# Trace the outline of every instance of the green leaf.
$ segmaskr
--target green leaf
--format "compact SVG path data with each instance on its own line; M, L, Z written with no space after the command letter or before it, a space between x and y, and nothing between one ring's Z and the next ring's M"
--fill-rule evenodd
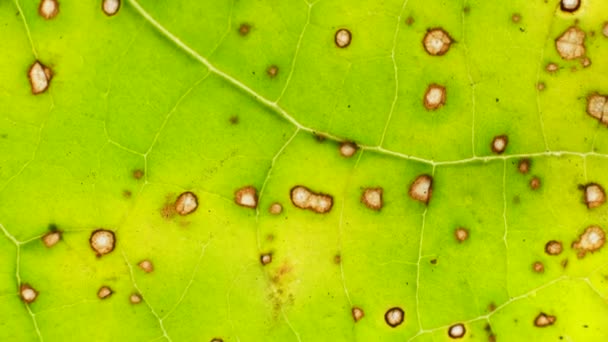
M573 13L563 10L577 1L373 1L319 0L315 2L262 0L180 1L124 0L116 13L107 14L113 1L16 0L0 2L0 22L3 52L0 56L0 287L0 340L5 341L292 341L445 341L460 335L475 341L608 341L608 248L603 246L608 220L604 189L608 186L608 136L606 122L608 87L608 2L584 0ZM424 45L429 31L450 45ZM561 244L561 253L552 256L550 247Z

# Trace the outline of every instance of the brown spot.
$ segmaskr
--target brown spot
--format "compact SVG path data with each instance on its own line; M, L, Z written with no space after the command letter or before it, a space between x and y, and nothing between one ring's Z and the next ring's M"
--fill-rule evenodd
M342 261L342 258L340 254L336 254L333 259L334 263L339 265Z
M336 31L334 41L336 46L340 48L345 48L349 46L351 44L352 36L351 32L347 29L342 28Z
M24 283L20 285L19 293L20 291L20 296L23 302L27 304L29 304L33 302L37 299L39 293L31 286L26 283Z
M132 192L128 190L124 190L123 193L123 197L128 198L130 198L132 196Z
M239 117L235 115L234 115L229 118L229 122L233 125L235 125L239 123Z
M390 327L394 328L402 324L405 318L405 314L403 310L401 308L397 307L393 307L386 311L386 312L384 316L386 322Z
M271 205L269 208L269 213L273 215L278 215L282 213L283 208L281 204L276 202L272 204Z
M267 71L267 73L270 78L274 78L278 75L279 71L279 69L276 65L272 65L268 67L266 71Z
M104 13L108 16L112 16L118 13L119 10L121 6L121 1L119 0L103 0L102 5L102 9Z
M511 18L512 22L517 23L519 23L521 20L521 15L518 13L514 13Z
M192 213L197 210L198 204L198 199L196 195L192 192L188 191L183 193L179 195L174 204L174 209L179 215L184 216L188 215Z
M497 307L495 303L491 302L488 306L488 311L491 312L495 311Z
M262 265L266 265L272 262L272 253L265 253L260 256L260 261Z
M602 186L596 183L590 183L583 186L584 192L584 199L585 203L589 209L597 208L606 202L606 195L604 190Z
M316 193L305 187L300 185L297 185L292 188L290 192L290 197L293 204L298 208L311 210L317 213L323 214L328 213L331 209L333 205L333 197L329 195L321 193Z
M556 320L556 317L541 312L535 319L533 324L537 327L546 327L552 325L553 325Z
M446 101L446 88L440 85L436 84L430 84L427 88L425 93L423 102L424 106L427 110L434 110L438 109L444 105Z
M546 69L547 72L552 73L556 72L559 68L559 66L557 64L553 63L548 63L545 69Z
M525 159L521 159L518 164L518 171L523 174L527 174L528 173L530 169L531 163L530 159L524 158Z
M576 249L578 253L577 254L578 258L583 258L587 252L593 253L599 250L605 245L606 235L602 228L596 225L593 225L586 228L584 232L580 235L578 239L572 243L572 248Z
M493 333L489 335L488 338L488 342L496 342L496 335L494 335Z
M109 298L113 293L112 289L110 287L106 286L101 286L103 287L100 287L97 293L98 298L103 300L104 299Z
M357 322L363 318L365 314L364 315L364 311L361 308L357 307L353 307L351 311L352 312L352 316L355 322Z
M30 82L32 94L36 95L41 94L47 90L50 84L53 74L52 70L38 61L36 61L30 68L28 72L28 77Z
M57 0L41 0L39 5L38 10L39 15L45 19L49 20L54 18L59 12L59 4Z
M560 6L561 10L565 12L572 13L579 9L581 4L581 0L561 0Z
M608 96L595 93L587 96L587 114L597 119L602 123L608 125Z
M257 190L252 186L246 186L239 189L235 192L235 196L234 200L236 204L243 207L256 209L258 203Z
M413 17L409 16L405 21L406 25L411 26L415 21Z
M379 187L374 188L365 188L361 197L361 202L368 208L373 210L378 211L383 207L383 189Z
M561 36L556 39L555 44L557 51L562 58L566 60L571 60L583 57L586 51L584 44L585 38L585 32L578 28L574 26L572 26L565 31Z
M116 241L114 232L104 229L99 229L92 232L89 241L91 247L98 257L100 257L113 251L115 246Z
M544 266L542 262L538 261L536 262L534 262L532 266L533 271L537 273L543 273L544 271Z
M592 63L590 59L591 58L585 57L581 60L581 65L585 68L589 67Z
M543 82L538 82L536 85L536 89L539 91L543 91L546 87L546 84Z
M313 135L316 141L320 143L324 142L326 140L326 136L320 133L314 132Z
M139 262L138 265L144 272L149 273L153 272L154 271L154 267L152 262L150 260L146 259Z
M602 34L606 37L608 37L608 22L603 23Z
M555 240L551 240L545 244L545 250L546 254L551 255L559 255L563 251L563 247L561 242Z
M496 154L501 154L506 150L508 143L508 136L504 135L498 135L500 136L495 136L492 141L491 146L492 151Z
M250 33L251 29L251 25L247 23L242 23L239 27L238 31L241 36L246 36Z
M131 304L138 304L142 302L142 297L140 294L136 293L132 293L129 297L129 300Z
M44 245L48 248L50 248L57 244L61 239L62 237L62 232L57 230L53 231L51 231L42 236L42 241Z
M563 266L561 267L565 269L568 265L568 259L563 259L560 263L560 265Z
M422 42L426 52L430 55L435 56L441 56L448 52L449 49L452 42L452 39L447 32L440 28L433 28L428 30Z
M468 239L469 235L469 234L468 230L462 227L458 227L454 232L455 237L458 242L461 243Z
M133 171L133 178L137 180L141 179L144 175L144 171L140 169L137 169Z
M534 177L530 180L529 184L531 189L533 190L537 190L541 186L541 182L539 178L538 177Z
M353 156L356 152L358 148L356 144L352 142L341 142L339 148L340 155L346 158L349 158Z
M466 330L465 326L461 323L459 323L453 325L449 327L448 332L449 337L453 338L454 339L458 339L464 337Z
M436 265L437 263L437 259L431 259L430 262L431 264Z
M417 177L411 185L409 189L409 195L412 199L428 204L431 198L432 194L432 188L433 178L429 174L424 174Z
M224 342L223 339L219 338L214 338L210 341L213 342Z
M273 234L269 234L266 236L266 240L270 242L273 241L274 241L275 237Z

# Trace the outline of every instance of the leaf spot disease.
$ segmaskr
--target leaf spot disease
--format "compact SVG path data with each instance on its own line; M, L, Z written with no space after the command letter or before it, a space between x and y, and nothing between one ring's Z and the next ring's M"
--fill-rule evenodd
M260 260L261 264L265 266L266 265L270 264L272 261L272 253L265 253L261 255L260 256Z
M328 213L332 209L333 203L333 197L329 195L321 193L317 193L312 191L306 187L301 185L297 185L292 188L290 192L290 197L293 204L297 208L314 211L316 213L323 214Z
M266 71L268 76L271 78L275 78L278 74L279 73L279 69L278 66L274 65L272 65L268 67Z
M119 10L121 5L121 1L119 0L103 0L102 3L102 9L104 13L108 16L112 16L118 13Z
M525 159L521 159L518 164L518 171L523 174L527 174L529 172L531 165L531 163L530 159L524 158Z
M112 289L110 287L106 286L101 286L103 287L100 287L97 293L98 298L103 300L109 298L113 293Z
M53 19L59 12L59 4L57 0L41 0L40 5L39 3L38 11L41 17L48 20Z
M115 243L116 241L114 232L107 230L103 229L99 229L92 232L89 241L91 247L98 257L100 257L113 251L115 247Z
M434 110L438 109L444 105L446 101L446 87L436 84L430 84L427 89L424 96L424 107L428 110L434 111Z
M434 56L441 56L448 52L452 42L452 39L447 32L440 28L433 28L428 30L424 37L423 41L423 45L425 50L429 55Z
M550 73L552 73L556 72L559 68L559 66L557 64L553 63L548 63L545 68L546 71Z
M511 19L513 23L519 23L521 20L522 19L520 14L519 13L516 13L512 14L512 15Z
M409 196L415 200L423 203L428 204L431 198L432 194L432 187L433 179L429 174L424 174L417 177L411 185L409 189Z
M532 190L536 190L540 188L541 184L541 182L539 178L535 176L535 177L532 178L529 183L530 187Z
M453 338L454 339L458 339L464 337L466 330L465 326L461 323L459 323L453 325L449 327L448 332L449 337Z
M365 314L364 315L364 311L361 308L357 307L353 307L351 311L354 322L357 322L363 318Z
M584 45L586 33L579 28L572 26L565 31L561 36L556 39L555 44L557 51L562 58L566 60L571 60L579 58L584 56L586 50Z
M536 262L534 262L532 266L533 271L537 273L543 273L544 271L544 266L542 262L538 261Z
M541 312L535 319L533 324L537 327L547 327L554 324L555 320L556 322L556 317L551 315L546 314Z
M31 286L29 284L25 283L21 284L19 292L20 292L20 296L23 302L27 304L33 303L37 298L39 293Z
M496 154L501 154L506 150L508 143L508 136L504 135L500 135L494 137L491 144L491 150Z
M394 328L402 324L405 318L405 314L403 310L399 307L393 307L386 311L385 316L384 314L385 321L390 327Z
M273 215L277 215L281 214L283 210L283 206L280 203L276 202L274 203L272 203L269 208L269 213Z
M198 199L196 195L192 192L187 191L179 195L174 205L174 208L177 213L182 216L188 215L192 213L197 210L198 204Z
M596 183L590 183L584 186L584 199L585 203L589 209L597 208L606 202L606 196L604 188L600 185Z
M561 0L560 7L562 11L570 13L574 12L579 9L581 4L581 0Z
M578 251L577 255L579 258L583 258L587 252L593 253L599 250L604 246L606 238L606 234L600 226L593 225L586 228L584 232L579 236L578 240L573 242L572 247Z
M235 193L235 203L243 207L256 209L258 203L257 190L252 186L246 186L239 189Z
M57 244L61 239L62 235L62 231L54 230L56 231L51 231L42 236L41 240L42 240L43 244L48 248L50 248Z
M356 144L352 142L341 142L339 148L340 155L346 158L350 158L351 157L356 153L358 148Z
M34 95L40 94L46 91L50 84L53 74L52 70L44 65L37 60L30 68L28 73L29 81L30 79L31 90Z
M605 22L603 25L602 32L604 36L608 38L608 22Z
M587 113L591 116L597 119L602 123L608 125L608 96L595 93L587 97Z
M144 259L138 263L138 265L144 272L149 273L153 272L154 271L154 267L153 263L149 260L148 259Z
M132 293L129 297L129 300L131 304L138 304L142 302L142 297L140 294L136 293Z
M241 36L246 36L250 33L251 29L251 25L247 23L242 23L239 27L238 31Z
M546 254L555 256L556 255L560 255L563 250L563 246L561 242L555 240L551 240L545 244L545 250Z
M383 189L379 187L374 188L365 188L361 197L361 202L368 208L373 210L378 211L383 207Z
M469 235L469 231L467 229L460 227L456 229L455 229L454 233L456 240L460 243L461 243L468 239Z
M144 171L140 169L137 169L133 171L133 178L137 180L141 179L144 175Z
M337 30L335 34L334 41L336 46L340 48L345 48L349 46L351 44L352 36L351 32L348 29L342 28L338 30Z

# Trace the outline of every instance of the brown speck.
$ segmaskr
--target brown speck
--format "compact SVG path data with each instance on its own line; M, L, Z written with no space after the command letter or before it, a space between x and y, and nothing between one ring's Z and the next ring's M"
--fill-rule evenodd
M436 56L441 56L448 52L449 49L452 42L452 39L447 32L440 28L434 28L428 30L423 40L423 45L425 50L429 55Z
M36 95L40 94L46 91L48 88L53 75L53 73L50 68L37 61L29 68L28 75L30 82L32 94Z
M323 214L328 213L331 209L333 205L333 197L329 195L321 193L316 193L305 187L300 185L297 185L291 189L290 193L290 197L293 204L298 208L311 210L317 213Z
M532 266L533 271L537 273L543 273L544 271L544 266L542 262L536 261L538 262L534 262Z
M138 304L142 302L142 298L140 294L136 293L132 293L129 297L129 300L131 304Z
M127 198L131 198L132 194L132 192L128 190L124 190L123 193L123 197Z
M598 94L594 93L587 97L587 114L597 119L602 123L608 125L608 96Z
M538 177L534 177L530 180L529 184L531 189L533 190L537 190L541 186L541 182L539 178Z
M374 188L365 188L361 197L361 202L368 208L373 210L378 211L383 207L383 189L379 187Z
M113 293L112 289L110 287L106 286L101 286L103 287L100 287L97 293L98 298L103 300L104 299L109 298Z
M356 144L352 142L341 142L339 148L340 155L346 158L349 158L353 156L356 152L358 148Z
M23 302L27 304L29 304L35 301L39 294L33 287L26 283L24 283L20 285L19 293L20 291L20 296Z
M357 322L363 318L365 314L364 315L364 311L361 308L357 307L353 307L351 311L352 311L352 316L355 322Z
M585 203L589 209L597 208L606 202L606 195L604 190L602 186L596 183L590 183L584 186L584 199Z
M137 169L133 171L133 178L137 180L141 179L144 175L144 171L140 169Z
M596 225L593 225L586 228L584 232L580 235L578 239L572 243L572 248L576 249L578 253L577 254L578 258L583 258L587 252L593 253L599 250L605 245L606 235L602 228Z
M458 339L464 337L466 330L465 326L461 323L459 323L453 325L449 327L448 332L449 337L453 338L454 339Z
M121 1L119 0L103 0L102 5L102 9L104 13L108 16L112 16L118 13L119 10L121 5Z
M518 171L523 174L527 174L528 173L530 169L531 163L530 159L524 158L525 159L521 159L518 164Z
M564 269L567 268L568 264L568 259L563 259L560 263L560 264Z
M234 200L236 204L243 207L255 209L258 203L257 190L252 186L246 186L239 189L235 192L235 196Z
M561 36L556 39L555 44L557 50L559 54L563 59L567 60L571 60L583 57L586 51L584 44L585 38L585 32L578 28L574 26L572 26L565 31Z
M278 75L279 71L279 69L276 65L272 65L268 67L266 71L267 71L267 73L270 78L274 78Z
M405 313L404 312L401 308L397 307L393 307L386 311L385 315L384 316L386 322L390 327L394 328L398 326L403 323L405 317Z
M337 30L335 34L335 38L334 41L336 46L340 48L345 48L349 46L351 44L352 36L351 32L346 29L342 28L338 30Z
M54 230L56 231L51 231L42 236L42 241L44 245L48 248L50 248L57 244L61 239L62 235L62 231Z
M261 255L260 256L260 261L262 265L266 265L272 262L272 253L266 253Z
M281 204L277 202L276 202L272 204L271 205L269 208L269 213L273 215L278 215L282 213L283 208Z
M579 9L579 8L581 4L581 0L561 0L560 7L562 11L570 13L574 12Z
M239 117L235 115L234 115L229 118L229 120L230 124L235 125L237 125L239 122Z
M406 25L410 26L415 22L414 18L410 16L411 17L408 17L405 21Z
M538 82L536 85L536 89L539 91L541 91L545 90L546 86L547 85L543 82Z
M113 231L103 229L99 229L92 232L89 241L91 247L98 257L100 257L113 251L115 246L115 235Z
M154 271L154 267L152 262L150 260L146 259L139 262L138 265L144 272L149 273L153 272Z
M508 143L508 136L504 135L498 135L500 136L495 136L492 141L491 146L492 151L496 154L501 154L506 150Z
M438 109L444 105L446 101L446 88L440 85L436 84L430 84L427 88L424 97L423 103L425 108L432 111Z
M430 175L424 174L417 177L411 185L409 189L409 195L412 199L428 204L431 198L432 194L432 185L433 179Z
M213 342L224 342L223 339L219 338L214 338L210 341Z
M533 324L537 327L546 327L552 325L556 321L556 317L541 312L535 319Z
M338 265L342 262L342 258L340 254L336 254L333 259L334 263Z
M549 255L559 255L563 251L563 247L561 242L554 240L550 240L552 241L547 242L545 246L545 252Z
M559 66L557 64L553 63L548 63L546 67L545 68L547 72L552 73L556 72L559 68Z
M192 192L188 191L180 194L176 200L174 205L174 209L179 215L184 216L188 215L192 213L197 210L198 204L198 199L196 195Z
M250 33L251 27L251 25L247 23L242 23L239 27L238 31L241 36L246 36Z
M39 15L45 19L49 20L54 18L59 12L59 4L57 0L41 0L38 9Z
M497 307L495 303L493 302L491 302L488 306L487 310L490 312L491 312L495 311Z
M455 237L458 242L461 243L468 239L469 235L469 233L467 229L460 227L458 227L454 232Z
M521 20L521 15L518 13L514 13L511 18L512 22L515 23L519 23Z

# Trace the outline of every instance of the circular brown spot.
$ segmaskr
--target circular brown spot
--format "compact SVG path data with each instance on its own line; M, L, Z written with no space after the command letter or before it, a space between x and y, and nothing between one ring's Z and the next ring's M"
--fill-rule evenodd
M119 0L103 0L102 5L102 9L104 13L108 16L112 16L118 13L119 10L121 5L121 1Z
M276 202L272 204L271 205L269 208L269 213L273 215L278 215L282 213L283 208L281 204L277 202Z
M580 258L584 257L587 252L593 253L599 250L604 246L606 238L606 234L601 227L594 225L587 227L585 231L580 235L577 241L573 242L572 247L578 251L578 257Z
M130 303L134 304L138 304L142 302L142 298L141 295L137 293L134 293L130 295L129 298Z
M590 183L584 186L584 199L585 203L589 209L597 208L602 205L606 202L606 195L604 190L602 186L596 183Z
M461 243L468 239L469 235L469 233L467 229L460 227L454 231L454 233L455 237L458 242Z
M272 254L270 253L265 253L260 256L260 261L262 265L266 265L272 262Z
M584 45L585 37L585 32L578 28L574 26L572 26L565 31L561 36L557 38L555 42L555 46L559 54L563 59L567 60L571 60L579 58L585 55L586 50Z
M251 29L251 25L250 25L246 23L242 23L239 27L238 31L241 36L245 36L248 35Z
M141 179L144 175L144 171L140 169L137 169L133 171L133 178L137 179L137 180Z
M386 323L391 327L394 328L402 324L405 318L405 314L403 310L401 308L397 307L393 307L386 311L385 315L384 315Z
M432 187L433 179L430 175L424 174L417 177L411 185L409 191L409 195L412 199L428 204L431 198L432 194Z
M536 190L541 187L541 182L539 178L537 177L533 177L530 181L529 185L532 190Z
M406 25L410 26L415 22L414 18L410 16L411 17L408 17L405 21Z
M99 229L92 232L89 241L91 247L98 257L100 257L113 251L115 246L115 235L113 231L103 229Z
M50 84L53 74L52 70L40 62L36 61L30 68L28 72L28 76L30 83L32 93L35 95L41 94L47 90Z
M351 157L356 153L358 148L356 144L352 142L341 142L339 148L340 155L346 158L350 158Z
M435 110L441 107L445 104L446 100L446 88L440 85L436 84L432 84L428 86L424 96L424 102L423 100L424 107L428 110Z
M175 210L179 215L184 216L188 215L192 213L197 210L198 204L198 200L196 195L192 192L187 191L179 195L174 205Z
M449 327L448 332L449 337L453 338L454 339L458 339L464 337L465 333L466 333L466 329L464 325L460 323L453 325Z
M518 171L523 174L527 174L528 173L530 169L531 163L530 159L524 158L526 159L521 159L518 164Z
M536 89L539 91L543 91L546 87L546 84L543 82L538 82L536 85Z
M565 12L571 13L574 12L579 9L581 4L581 0L561 0L560 5L561 10Z
M537 273L543 273L544 271L544 266L542 262L536 261L538 262L534 262L532 266L533 271Z
M98 298L103 300L104 299L109 298L113 293L112 289L110 287L106 286L101 286L103 287L100 287L97 293Z
M29 284L25 283L20 285L20 296L23 302L29 304L33 302L37 299L39 292L38 292L32 287Z
M511 18L512 22L517 23L519 23L521 20L521 15L517 13L514 13Z
M47 233L41 238L44 245L48 248L50 248L57 244L61 239L62 235L62 231L54 230L56 231L51 231Z
M553 63L548 63L545 68L546 71L550 73L552 73L556 72L559 68L559 66L557 64Z
M552 325L553 325L556 320L556 317L551 315L546 314L541 312L535 319L533 324L537 327L546 327Z
M278 75L279 71L279 69L276 65L272 65L268 67L266 71L267 71L267 73L270 78L274 78Z
M365 316L364 312L361 308L357 307L353 307L351 311L352 312L352 316L355 322L357 322Z
M365 188L361 197L361 202L368 208L373 210L378 211L383 207L383 189L379 187L375 188Z
M434 28L428 30L423 40L423 45L425 50L429 55L436 56L441 56L448 52L449 49L452 42L452 39L447 32L440 28Z
M258 203L257 190L252 186L246 186L239 189L235 192L235 196L234 200L237 205L248 208L255 209Z
M563 251L563 247L561 242L554 240L550 240L552 241L547 242L545 246L545 252L549 255L559 255Z
M48 20L53 19L59 12L59 4L57 0L41 0L38 9L39 15Z
M152 262L150 260L146 259L139 262L138 265L144 272L149 273L153 272L154 271L154 267Z
M346 29L342 28L338 30L337 30L335 34L335 38L334 40L337 47L341 48L345 48L349 46L351 44L352 36L351 32Z
M494 137L492 141L491 146L492 151L496 154L501 154L506 150L508 143L508 137L505 135L500 135L495 137Z
M608 37L608 22L603 23L602 34L606 37Z

